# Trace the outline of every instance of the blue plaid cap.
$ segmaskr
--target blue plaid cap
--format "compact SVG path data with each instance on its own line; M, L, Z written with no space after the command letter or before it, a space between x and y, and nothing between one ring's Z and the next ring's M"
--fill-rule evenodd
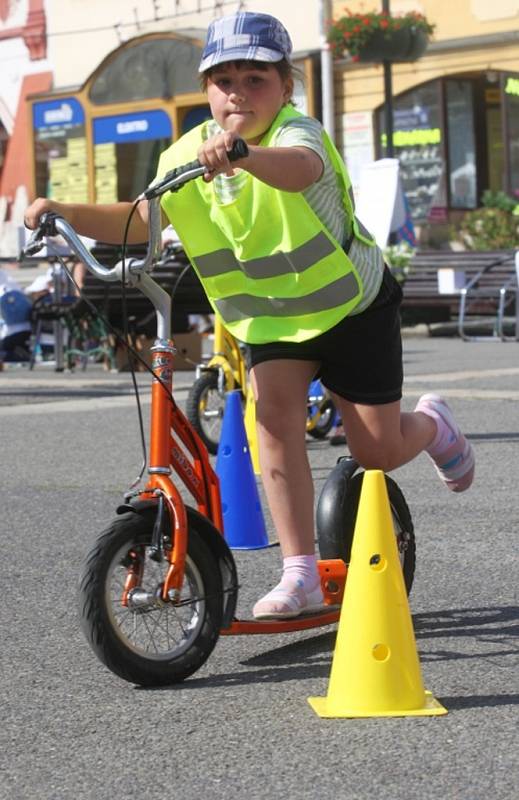
M203 72L221 63L238 60L253 60L271 63L279 61L283 58L289 58L292 51L292 44L289 34L281 22L268 14L241 12L212 21L208 27L207 38L198 72Z

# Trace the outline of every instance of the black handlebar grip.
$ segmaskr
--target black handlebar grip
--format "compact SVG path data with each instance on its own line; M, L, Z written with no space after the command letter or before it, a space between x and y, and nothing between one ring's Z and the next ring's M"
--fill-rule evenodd
M247 144L244 139L238 138L233 143L231 150L227 151L227 155L230 162L233 162L248 156L249 152ZM183 173L195 169L200 168L201 164L199 160L195 160L177 168L179 173Z
M246 142L242 139L237 139L233 144L231 150L227 151L227 156L231 162L247 157L249 152ZM201 166L200 160L196 159L171 171L168 175L178 174L180 175L193 170L199 169Z
M249 155L249 152L247 144L244 139L236 139L231 149L227 154L230 162L236 161L240 159L245 158Z
M177 191L185 183L201 174L199 170L205 171L198 159L170 170L159 182L148 187L142 195L148 200L161 195L168 191ZM228 157L231 162L247 157L249 153L248 147L245 141L241 139L237 139L233 144L231 150L227 152ZM196 173L188 176L187 173ZM179 181L175 182L178 177Z
M193 170L200 169L201 165L200 160L196 159L192 161L182 165L176 168L166 175L166 179L169 174L172 178L175 175L182 175Z

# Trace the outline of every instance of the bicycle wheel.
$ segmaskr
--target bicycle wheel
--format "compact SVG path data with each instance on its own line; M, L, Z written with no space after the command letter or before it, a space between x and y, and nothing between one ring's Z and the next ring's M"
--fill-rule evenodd
M319 439L325 439L333 426L335 414L335 407L331 399L326 399L318 406L315 405L308 408L307 423L307 433L314 438ZM317 421L314 419L319 415Z
M186 416L203 441L210 454L216 455L220 438L225 404L225 397L218 392L218 377L216 371L204 371L190 388L186 402Z
M161 589L169 564L167 558L158 563L149 557L155 514L154 509L143 513L127 512L118 516L100 537L86 559L79 584L79 607L82 627L89 643L100 660L113 672L125 680L144 686L166 685L180 682L200 668L212 651L218 638L222 620L222 586L218 565L195 528L190 527L184 582L179 603L163 602L160 597ZM126 605L121 602L130 570L138 579L138 586L129 591Z
M333 559L340 558L349 564L364 471L349 477L342 472L341 461L330 476L330 483L324 487L319 500L316 516L319 552L322 559ZM416 551L414 528L409 508L401 491L395 481L386 475L386 482L395 533L407 594L411 591L415 573Z

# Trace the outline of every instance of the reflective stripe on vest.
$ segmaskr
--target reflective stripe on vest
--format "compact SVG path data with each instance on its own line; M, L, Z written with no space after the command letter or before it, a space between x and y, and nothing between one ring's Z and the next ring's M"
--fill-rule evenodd
M334 243L322 232L290 252L279 252L272 255L240 262L230 249L221 249L208 254L196 257L194 263L202 279L214 278L236 270L242 271L247 277L254 279L273 278L293 273L300 273L312 266L322 259L332 254L335 250Z
M314 292L302 297L288 298L262 298L255 295L236 295L215 301L216 308L225 322L231 324L254 316L287 317L302 316L336 308L338 297L341 305L354 299L358 293L358 283L354 274L350 273Z
M255 344L273 341L301 342L319 335L339 322L357 306L364 291L356 267L339 241L331 236L302 193L282 192L247 174L232 202L219 202L213 186L199 179L188 184L177 194L166 194L162 199L162 206L183 243L187 254L203 284L210 302L232 334L242 341ZM160 158L159 176L193 157L205 135L203 124L186 134ZM323 142L342 190L344 208L352 226L351 236L362 239L354 214L350 181L344 163L324 131ZM301 115L291 107L284 107L259 145L269 147L279 127L286 122Z

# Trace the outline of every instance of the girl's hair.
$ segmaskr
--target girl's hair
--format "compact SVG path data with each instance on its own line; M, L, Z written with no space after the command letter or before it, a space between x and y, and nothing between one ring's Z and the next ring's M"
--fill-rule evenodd
M300 70L296 69L285 57L279 61L275 62L266 62L242 59L223 63L210 68L200 75L200 84L203 92L207 91L208 80L213 73L219 71L227 65L232 65L239 69L243 67L247 67L265 71L271 66L275 68L283 81L290 79L294 79L301 76Z

